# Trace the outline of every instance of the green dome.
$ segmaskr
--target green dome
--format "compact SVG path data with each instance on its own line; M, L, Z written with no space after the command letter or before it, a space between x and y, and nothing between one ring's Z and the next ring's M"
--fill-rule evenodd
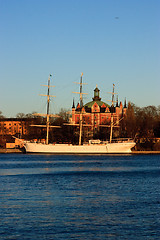
M93 103L97 103L100 108L103 104L107 107L109 107L109 105L104 102L100 100L94 100L90 102L89 102L84 105L85 108L90 108L95 104Z

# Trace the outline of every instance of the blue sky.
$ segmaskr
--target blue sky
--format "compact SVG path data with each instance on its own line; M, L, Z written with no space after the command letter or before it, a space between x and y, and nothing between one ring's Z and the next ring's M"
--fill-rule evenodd
M79 80L82 71L84 74L84 82L88 83L82 89L89 94L84 98L84 102L90 101L93 95L93 91L97 83L103 102L111 98L108 92L112 91L112 84L115 84L119 99L123 102L125 98L130 101L141 107L151 105L160 106L160 23L160 0L154 0L57 0L0 0L0 93L0 111L7 117L15 117L17 113L30 113L34 111L41 112L45 112L45 99L37 94L44 93L45 95L46 89L40 84L46 84L49 74L54 74L51 80L55 88L52 89L52 94L57 96L53 99L52 112L57 112L62 108L71 109L73 98L78 102L78 97L71 91L78 91L78 85L73 83Z

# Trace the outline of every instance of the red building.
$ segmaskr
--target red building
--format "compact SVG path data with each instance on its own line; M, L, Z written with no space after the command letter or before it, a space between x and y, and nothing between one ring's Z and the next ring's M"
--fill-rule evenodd
M83 124L85 125L92 126L92 129L98 128L101 124L101 126L106 125L110 125L111 117L111 113L113 113L114 117L114 122L116 122L116 120L118 124L118 120L121 119L126 112L127 108L126 107L126 102L125 100L124 107L123 106L121 101L118 105L118 97L115 106L110 106L106 103L102 101L101 100L100 95L99 97L100 90L96 87L94 90L94 96L92 101L85 104L82 108ZM80 104L78 103L76 109L73 100L72 113L72 124L78 124L80 119Z

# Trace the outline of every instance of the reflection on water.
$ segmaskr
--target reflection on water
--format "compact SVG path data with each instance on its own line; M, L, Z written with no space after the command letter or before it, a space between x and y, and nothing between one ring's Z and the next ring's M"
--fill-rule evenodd
M160 156L134 156L130 155L126 156L121 155L115 156L64 156L42 155L18 155L0 155L0 197L1 201L0 210L0 239L95 239L159 239L160 235L159 225L160 221L159 213L160 207L159 185L160 183Z

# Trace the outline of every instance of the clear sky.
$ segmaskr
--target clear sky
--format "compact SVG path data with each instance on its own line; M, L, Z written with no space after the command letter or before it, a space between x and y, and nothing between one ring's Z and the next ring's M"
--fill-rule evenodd
M51 80L55 88L52 89L52 95L56 95L53 101L52 108L52 112L57 112L62 108L71 109L73 98L77 104L78 98L72 91L78 91L79 86L73 83L79 80L81 72L83 72L84 80L88 85L84 85L83 91L88 93L84 100L84 103L90 101L93 95L93 91L97 84L100 90L100 94L104 102L111 98L108 92L112 91L112 84L115 84L119 99L123 102L125 98L130 101L141 107L151 105L160 106L160 0L0 0L0 111L7 117L15 117L17 113L30 113L34 111L41 112L45 111L45 99L37 95L41 93L45 94L47 89L40 84L46 84L49 74L54 74Z

